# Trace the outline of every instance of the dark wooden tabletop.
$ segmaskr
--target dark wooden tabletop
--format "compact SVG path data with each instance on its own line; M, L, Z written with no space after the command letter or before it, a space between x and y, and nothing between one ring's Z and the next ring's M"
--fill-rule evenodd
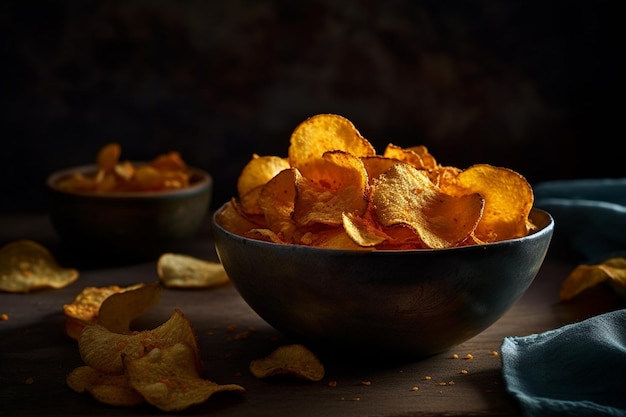
M249 361L264 356L280 345L294 342L283 337L252 311L230 285L208 290L164 290L159 304L134 323L135 328L151 328L163 323L177 307L190 319L198 335L204 367L203 377L220 384L235 383L246 388L245 394L218 393L202 404L185 410L182 415L241 416L398 416L518 416L522 414L515 400L507 393L502 374L500 347L504 337L537 333L624 306L623 302L605 287L600 286L567 303L558 301L559 284L575 263L552 253L552 248L541 270L526 294L495 324L470 340L436 356L407 363L379 363L366 359L351 360L322 357L327 373L321 382L305 382L289 378L257 379L248 370ZM150 261L124 265L83 263L64 253L46 216L39 214L2 214L0 218L0 244L19 239L33 239L48 247L64 266L79 268L80 278L64 289L23 294L0 293L0 314L8 315L8 320L0 321L0 415L51 416L90 415L94 416L149 415L165 415L149 405L117 408L100 404L87 395L74 392L65 383L66 374L82 363L76 342L63 334L63 305L70 302L86 286L126 285L157 280L156 263ZM208 225L182 249L190 255L209 260L217 260Z

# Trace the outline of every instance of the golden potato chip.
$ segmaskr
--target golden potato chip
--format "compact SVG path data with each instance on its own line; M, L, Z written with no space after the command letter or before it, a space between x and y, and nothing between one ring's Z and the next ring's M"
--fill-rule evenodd
M225 391L246 392L242 386L235 384L220 385L200 377L200 373L195 366L195 359L193 349L184 343L177 343L166 347L155 347L142 357L134 359L124 353L123 357L124 369L130 385L143 396L147 402L164 411L181 411L193 405L199 404L204 402L215 393Z
M85 364L105 373L123 373L122 356L126 356L129 360L139 358L155 347L165 348L178 343L187 343L196 353L196 367L200 373L202 366L195 331L190 323L180 310L175 310L171 317L164 323L154 329L140 331L130 334L124 334L114 333L99 324L92 324L85 327L78 340L79 351L82 359Z
M85 287L74 299L72 303L63 305L63 310L66 317L65 330L66 334L73 339L77 339L86 324L96 323L98 318L98 314L103 301L111 295L117 293L134 289L144 285L145 284L137 284L125 287L114 285L103 287Z
M401 161L392 158L388 158L378 155L366 157L361 158L367 173L368 177L368 181L371 185L375 179L385 172L394 165Z
M217 222L223 227L231 232L239 235L243 235L250 230L259 227L258 223L252 222L253 218L244 214L236 200L234 198L220 210L216 212L215 217Z
M249 366L250 371L256 378L264 378L277 375L292 375L299 378L311 381L319 381L325 376L325 370L323 365L313 352L301 344L292 344L279 347L266 357L259 359L252 360Z
M383 154L383 157L398 160L409 164L418 169L430 170L435 168L437 164L435 158L430 154L425 146L421 145L407 148L403 148L393 144L388 144Z
M131 331L130 326L133 320L139 317L157 305L161 295L161 287L158 281L147 284L139 284L132 286L124 291L120 291L112 294L103 300L98 312L97 323L113 333L127 334Z
M292 218L296 193L295 176L298 172L293 169L285 169L279 173L262 187L258 200L258 204L264 216L265 221L269 229L278 235L282 235L284 240L291 241L296 231L297 227Z
M173 151L158 156L151 161L150 162L150 166L163 171L184 171L188 169L188 166L182 158L179 152Z
M376 224L371 221L367 221L365 218L356 216L351 213L343 213L343 227L349 237L360 246L365 247L372 247L380 244L390 239L390 237L379 228Z
M34 241L25 239L9 242L0 248L0 291L19 293L26 293L37 290L50 289L61 289L77 280L79 273L77 269L61 267L47 248Z
M608 281L622 288L626 288L626 258L614 257L597 264L590 265L582 264L573 269L563 282L560 289L559 295L561 300L569 300L586 290L604 282Z
M484 205L484 199L477 193L462 195L457 197L446 194L432 183L425 172L405 163L398 163L390 168L385 174L381 175L372 187L372 200L379 220L382 225L387 226L402 224L409 226L416 232L427 247L438 249L456 246L463 241L473 232L481 218Z
M297 168L305 177L313 178L317 169L316 166L323 154L329 151L343 151L357 157L362 157L375 155L375 149L368 140L364 138L349 120L341 116L333 114L320 114L309 118L299 124L292 133L288 150L289 165L293 168Z
M524 177L518 173L507 168L502 168L480 163L461 172L450 182L441 183L441 188L446 192L456 196L478 193L485 199L484 213L474 233L479 240L486 242L498 241L520 237L528 234L528 217L534 202L534 195L531 187Z
M329 225L342 225L342 212L352 213L359 216L363 214L367 206L367 196L369 188L367 173L361 159L342 151L332 151L324 153L315 166L316 170L309 172L309 176L299 175L295 176L296 195L294 205L293 218L297 225L308 226L318 223Z
M238 178L237 185L237 191L243 211L248 214L263 214L258 205L258 199L263 186L280 172L285 169L289 168L288 159L275 156L260 156L254 153L252 158L243 168Z
M187 255L172 253L165 253L160 256L157 262L157 273L163 285L172 288L210 288L230 282L228 277L221 263L208 261L200 259Z
M96 158L96 162L99 170L104 172L108 172L112 171L117 164L119 160L121 153L121 146L117 143L109 143L101 148L98 153Z
M87 392L91 394L93 398L102 403L114 406L134 406L145 402L143 396L130 386L127 377L123 374L113 374L101 372L89 366L81 366L74 369L66 378L66 382L71 389L79 393Z

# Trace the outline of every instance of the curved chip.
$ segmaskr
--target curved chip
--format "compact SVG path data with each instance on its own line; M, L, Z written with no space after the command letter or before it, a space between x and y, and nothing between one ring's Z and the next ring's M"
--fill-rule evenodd
M86 325L96 323L98 318L100 308L105 299L114 294L138 288L145 284L136 284L126 287L122 287L115 285L104 287L86 287L76 296L72 302L63 306L63 310L66 317L65 327L65 331L68 336L74 339L78 339L78 337Z
M416 232L427 247L438 249L456 246L467 238L475 229L482 216L484 204L483 198L478 194L468 194L457 197L446 194L431 182L427 174L423 170L419 170L406 163L398 163L391 168L377 180L373 186L372 199L380 223L384 226L391 226L401 224L409 226Z
M366 170L361 159L343 151L333 151L324 153L315 165L315 170L309 171L308 176L302 175L295 175L296 187L296 194L294 206L293 218L298 226L309 226L317 223L336 226L342 224L342 213L346 212L361 215L365 212L367 205L367 196L369 192L369 185Z
M375 155L375 149L368 140L363 137L352 123L344 117L333 114L320 114L311 117L300 123L292 133L288 150L289 165L293 168L297 168L306 177L311 177L316 169L315 166L324 153L331 151L343 151L357 157L362 157Z
M134 359L124 353L123 358L124 369L130 385L149 403L164 411L181 411L193 405L199 404L204 402L215 393L225 391L246 392L242 386L235 384L228 384L220 385L200 377L200 372L196 369L193 349L184 343L177 343L170 346L154 348L142 357Z
M112 373L123 373L122 355L130 359L140 358L151 349L158 347L162 348L171 346L177 343L187 343L196 353L196 368L201 372L202 366L199 355L199 349L195 332L191 324L181 311L176 309L167 321L154 329L146 330L129 334L122 334L114 333L99 324L93 324L85 327L78 340L78 346L81 357L85 364L103 372Z
M579 265L570 272L563 282L560 288L559 295L560 299L566 301L571 299L588 289L596 286L604 282L609 282L626 290L626 258L617 257L607 259L600 263L591 265L585 264Z
M60 266L48 249L35 241L23 239L11 242L6 244L0 248L0 291L19 293L26 293L37 290L63 288L77 280L79 276L78 270L73 268L65 268Z
M294 169L285 169L279 173L266 184L262 188L258 202L261 209L264 215L268 228L277 234L282 235L286 241L291 241L296 230L296 225L292 218L296 193L295 176L298 172Z
M408 163L418 169L422 169L429 170L434 169L437 165L435 158L431 155L425 146L421 145L405 148L392 144L388 144L383 154L383 157L397 160Z
M263 214L258 204L258 199L263 186L280 172L285 169L289 169L289 163L287 159L274 156L261 156L253 154L252 159L245 165L240 174L237 183L237 190L241 206L246 214Z
M126 334L130 332L130 326L133 320L139 317L157 305L160 299L162 289L158 281L147 284L138 284L130 287L123 291L116 292L107 297L103 300L98 312L97 323L110 331L115 333Z
M251 373L258 378L264 378L277 375L292 375L298 378L313 381L320 381L325 376L325 370L323 365L314 353L303 345L299 344L292 344L279 347L266 357L259 359L252 360L249 366Z
M349 213L343 213L343 227L349 237L360 246L365 247L372 247L381 244L391 238L385 233L373 222Z
M528 234L528 217L534 202L534 196L531 186L521 174L507 168L496 167L486 164L480 164L472 166L461 172L449 182L442 183L441 187L444 191L457 196L478 193L483 196L485 203L483 216L476 228L475 234L478 239L484 242L492 242L521 237Z
M157 273L164 286L172 288L209 288L225 284L230 282L229 278L221 263L208 261L200 259L187 255L172 253L165 253L160 256L157 262Z

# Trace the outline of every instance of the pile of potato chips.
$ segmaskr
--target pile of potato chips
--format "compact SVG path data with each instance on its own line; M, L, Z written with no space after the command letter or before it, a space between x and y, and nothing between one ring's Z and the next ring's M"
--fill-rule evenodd
M110 143L101 148L96 158L97 170L94 174L86 174L79 172L74 173L68 177L60 180L57 187L62 190L100 193L123 192L135 192L158 191L184 188L189 186L191 174L189 169L179 153L174 151L158 156L148 163L141 165L134 164L129 161L120 161L121 147L118 143Z
M500 241L525 236L536 228L528 218L534 202L533 190L525 178L514 170L483 164L474 165L464 170L439 164L424 146L402 148L390 143L380 156L371 144L347 118L333 114L321 114L309 118L296 127L291 136L287 157L253 155L240 174L237 185L238 196L230 201L217 213L216 220L223 228L241 236L278 243L353 250L379 250L438 249Z

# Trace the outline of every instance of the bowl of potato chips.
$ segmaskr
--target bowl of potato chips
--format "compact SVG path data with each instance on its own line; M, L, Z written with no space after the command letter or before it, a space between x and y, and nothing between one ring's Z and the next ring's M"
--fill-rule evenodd
M156 258L164 252L175 250L178 246L197 232L208 215L211 200L213 183L211 175L203 170L188 166L177 152L162 154L148 162L120 161L121 147L116 143L111 143L100 149L95 164L67 168L53 173L46 179L47 193L47 208L51 222L64 246L74 253L93 258L120 261Z
M533 208L533 190L524 177L510 169L481 164L462 169L440 165L424 146L404 148L391 144L379 155L348 119L325 113L305 120L292 133L287 157L254 155L241 172L237 185L237 195L220 207L213 216L213 234L217 253L232 283L250 307L271 325L288 336L332 352L360 353L418 357L440 353L482 332L501 317L527 290L541 267L553 235L554 222L549 213Z

